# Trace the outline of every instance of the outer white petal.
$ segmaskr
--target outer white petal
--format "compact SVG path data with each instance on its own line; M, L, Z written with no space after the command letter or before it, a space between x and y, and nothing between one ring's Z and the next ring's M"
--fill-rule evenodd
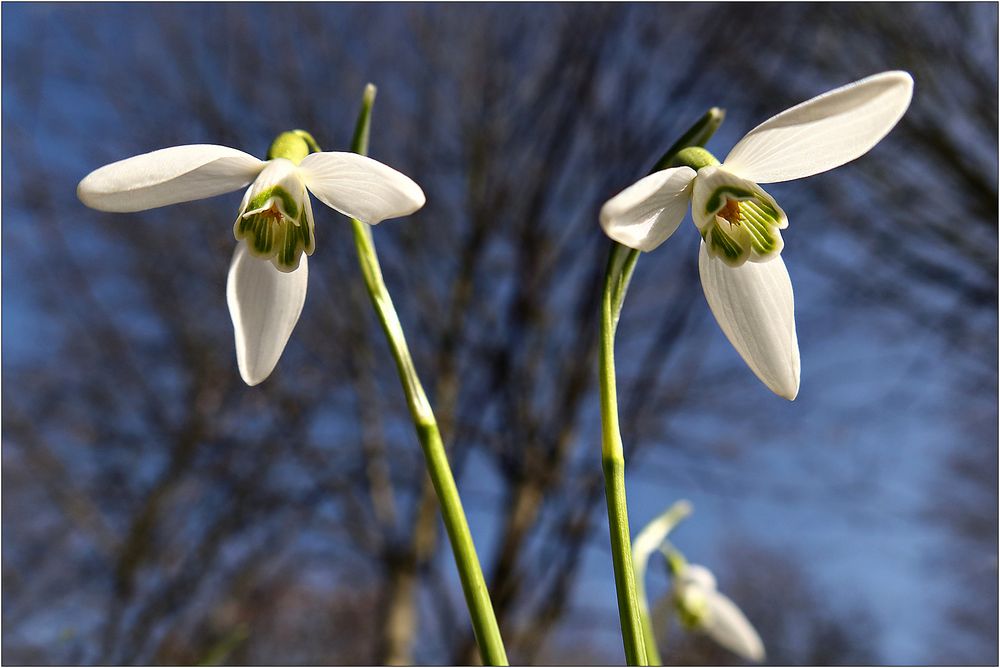
M912 96L913 80L907 72L893 71L874 75L833 90L793 107L769 119L748 133L731 151L723 163L727 169L758 183L780 182L809 176L832 169L859 157L871 149L892 129L908 108Z
M745 659L760 663L765 657L764 646L758 634L742 612L728 597L714 590L703 590L708 609L708 613L702 630L717 643Z
M373 159L353 153L341 152L321 152L308 155L299 165L300 172L307 187L317 198L332 208L348 216L373 225L386 219L408 215L421 208L425 202L425 196L420 187L407 176Z
M717 586L714 574L706 567L696 564L688 564L679 577L679 584L682 588L689 587L694 587L702 591L715 590Z
M724 333L755 374L775 393L790 400L794 399L798 392L800 375L800 361L794 319L794 301L790 278L781 257L777 256L766 262L749 262L734 268L709 254L703 241L700 248L699 267L704 293L711 309Z
M259 259L250 254L245 243L240 243L235 252L229 269L227 285L227 301L234 327L238 366L243 380L250 386L257 385L269 376L279 359L302 310L307 290L308 268L307 256L303 255L299 267L294 271L285 273L276 269L270 261Z
M683 220L690 197L690 185L696 174L690 167L677 167L656 172L639 180L605 203L600 212L600 222L606 234L614 240L626 246L646 252L653 250L671 236Z
M132 212L209 197L239 189L253 180L266 163L242 151L217 145L185 145L158 150L106 165L90 173L78 184L77 195L86 206L99 210L117 212Z

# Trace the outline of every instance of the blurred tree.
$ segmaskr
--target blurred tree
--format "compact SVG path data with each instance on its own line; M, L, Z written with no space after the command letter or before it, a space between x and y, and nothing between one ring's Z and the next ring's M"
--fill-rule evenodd
M850 410L827 401L777 408L719 337L699 293L691 226L640 264L619 335L623 421L633 477L677 487L694 474L714 493L822 504L824 513L868 513L872 480L845 493L829 469L788 491L787 472L751 467L743 433L761 450L805 440L841 444L853 470L867 471L867 454L847 447L856 428L917 418L949 426L933 456L955 463L927 485L981 489L960 517L977 520L962 561L949 563L957 604L996 582L996 524L975 509L996 506L996 480L970 484L965 462L996 454L996 7L987 5L588 6L4 6L4 354L3 661L10 663L432 663L473 661L472 640L430 490L388 355L361 286L346 224L319 208L308 306L275 375L259 388L245 388L237 377L223 292L237 195L126 216L88 212L74 198L75 183L91 168L141 151L180 143L217 142L261 154L277 131L304 126L329 150L345 148L362 85L378 83L371 155L415 177L429 196L424 211L374 230L383 265L448 443L513 662L617 661L613 593L585 576L589 554L606 555L594 390L597 290L608 246L594 220L601 202L644 172L671 140L709 105L730 111L718 147L792 102L877 70L904 67L914 72L918 92L911 113L886 144L857 164L786 193L794 218L787 238L813 387L838 386L851 399L864 382L841 371L843 321L866 317L874 354L913 342L919 361L902 370L896 394ZM788 662L864 661L875 655L870 626L847 625L817 604L802 604L803 625L787 632ZM976 637L961 644L973 661L996 655L995 601L983 601L982 626L940 614ZM913 377L941 384L928 395L913 394Z

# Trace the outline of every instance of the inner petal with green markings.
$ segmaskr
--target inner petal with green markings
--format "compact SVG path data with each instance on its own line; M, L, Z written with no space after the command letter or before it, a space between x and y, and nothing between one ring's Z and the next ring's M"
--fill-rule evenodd
M693 218L705 241L709 252L735 268L747 261L758 262L767 261L779 254L784 246L780 231L787 226L787 218L773 198L753 182L741 178L723 168L712 166L700 169L695 180L692 202Z
M247 192L238 217L234 225L234 234L237 240L245 240L249 250L256 257L269 260L282 272L292 272L298 267L302 252L311 255L314 249L314 222L308 194L294 164L284 159L271 160Z

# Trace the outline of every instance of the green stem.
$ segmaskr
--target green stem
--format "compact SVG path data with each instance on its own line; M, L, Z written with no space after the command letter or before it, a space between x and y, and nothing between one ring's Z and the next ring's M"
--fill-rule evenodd
M609 523L611 547L624 649L628 665L647 665L646 653L634 576L627 508L624 474L625 463L618 419L616 383L614 367L614 336L627 281L622 281L629 249L615 242L609 257L602 302L599 369L602 417L602 455ZM635 259L630 264L634 269Z
M397 314L384 282L369 226L357 220L352 220L355 241L362 273L372 302L394 356L413 422L425 456L428 471L440 504L445 527L450 541L483 663L487 665L507 666L507 658L485 581L455 481L449 465L436 420L418 376ZM352 146L353 151L363 155L367 153L371 109L376 89L370 83L365 92Z
M640 612L642 628L644 639L644 645L646 653L648 666L662 666L662 659L657 644L655 630L652 624L652 618L648 607L643 607Z
M628 665L648 665L647 636L651 634L648 618L644 623L636 589L625 488L625 462L619 423L614 356L614 339L626 292L639 255L638 251L613 242L605 276L601 318L599 368L602 422L602 461L608 510L611 549L625 656ZM725 112L713 107L687 131L660 159L652 171L667 168L681 150L689 146L704 144L721 124Z

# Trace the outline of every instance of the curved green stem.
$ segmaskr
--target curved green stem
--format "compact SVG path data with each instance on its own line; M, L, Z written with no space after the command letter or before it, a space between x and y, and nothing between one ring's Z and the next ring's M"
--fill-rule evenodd
M638 251L613 242L605 275L601 317L599 368L602 421L602 456L611 545L620 621L626 660L629 665L648 665L647 644L642 612L637 594L631 546L625 485L625 461L619 423L614 356L614 339L626 292L639 256ZM704 144L721 124L725 114L719 108L712 108L687 131L660 159L652 171L657 171L670 166L677 154L686 147Z
M385 284L372 238L370 226L357 220L352 220L358 258L371 301L385 333L396 363L413 422L425 456L428 471L440 504L445 527L450 541L483 663L487 665L507 666L507 657L482 571L454 478L451 471L435 417L417 374L400 322ZM364 156L367 152L371 110L376 89L371 84L366 88L351 150Z
M636 261L625 246L614 242L608 261L602 303L599 364L602 419L602 456L611 545L620 621L627 665L647 665L646 652L639 603L635 585L624 478L624 454L618 419L616 380L614 368L614 337L621 305L629 280L622 274L627 266L629 277Z

